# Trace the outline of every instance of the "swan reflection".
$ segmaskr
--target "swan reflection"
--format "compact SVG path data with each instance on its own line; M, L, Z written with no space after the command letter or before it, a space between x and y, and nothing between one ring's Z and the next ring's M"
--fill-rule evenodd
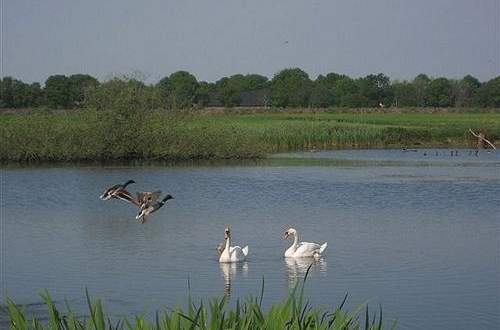
M248 274L248 262L243 262L241 263L219 263L220 268L224 279L224 296L230 299L231 291L231 281L234 276L238 274L242 274L245 278Z
M311 270L318 269L320 273L326 274L327 270L327 262L322 258L307 257L305 258L284 258L285 260L289 288L295 287L297 280L304 277L307 270L310 265L312 265Z

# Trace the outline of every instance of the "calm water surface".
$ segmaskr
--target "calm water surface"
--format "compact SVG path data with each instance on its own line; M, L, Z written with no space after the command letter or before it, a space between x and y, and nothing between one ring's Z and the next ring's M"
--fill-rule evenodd
M314 264L305 290L313 304L327 307L337 305L348 291L350 308L371 299L372 311L381 303L386 320L398 318L400 329L493 329L499 325L499 274L500 154L482 152L478 157L466 150L460 150L458 156L450 156L450 149L407 152L396 150L358 150L278 155L272 159L254 163L184 166L74 166L10 168L2 169L2 246L1 297L8 296L43 318L45 312L38 294L46 288L58 302L66 300L82 315L86 313L84 291L87 287L92 295L104 299L108 311L115 316L151 312L166 307L185 306L188 294L187 281L191 282L191 296L196 300L227 295L233 304L239 298L259 294L262 276L265 280L264 302L267 306L282 299L297 280L303 277L310 261L285 261L281 255L290 243L280 239L285 229L293 225L305 241L328 242L327 254ZM176 196L144 226L135 221L135 207L118 200L104 202L97 198L104 188L128 179L136 180L131 191L159 189ZM215 246L223 240L223 228L230 225L235 243L251 246L248 262L236 265L219 265Z

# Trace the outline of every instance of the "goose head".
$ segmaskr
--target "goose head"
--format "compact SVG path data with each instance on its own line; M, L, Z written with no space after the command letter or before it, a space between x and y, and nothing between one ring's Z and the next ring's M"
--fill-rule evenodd
M286 230L282 238L283 239L285 240L288 239L289 236L296 235L296 230L293 228L288 228L290 229Z
M164 203L168 200L173 199L175 198L171 195L169 194L165 196L162 201Z
M129 185L130 184L137 183L133 180L128 180L123 186L125 187Z

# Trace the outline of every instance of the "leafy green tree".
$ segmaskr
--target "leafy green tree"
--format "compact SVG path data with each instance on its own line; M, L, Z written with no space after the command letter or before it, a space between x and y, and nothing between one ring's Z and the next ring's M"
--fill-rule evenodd
M13 78L11 86L12 92L12 101L13 99L12 107L15 108L21 108L26 106L27 104L26 93L27 95L27 85L21 81Z
M346 75L332 72L330 73L328 73L324 78L324 80L326 80L330 86L335 86L338 81L348 78Z
M189 108L195 103L196 93L198 87L198 83L195 77L187 71L178 71L165 78L161 79L158 86L166 103L167 107L175 109Z
M462 81L468 85L469 85L471 89L476 89L480 87L481 87L481 82L476 78L470 75L467 75L463 77Z
M290 107L308 106L319 107L337 106L348 107L357 107L376 106L380 103L402 107L414 106L461 107L479 106L486 107L498 107L498 77L483 84L475 77L468 75L458 80L451 80L444 78L431 79L426 74L420 74L411 81L396 81L391 83L389 78L383 74L372 74L362 78L355 79L335 73L318 76L315 81L311 81L305 72L297 68L281 70L270 82L267 77L256 74L237 74L219 79L216 83L197 82L195 77L186 71L179 71L161 79L155 87L147 86L139 79L124 77L110 80L126 83L135 90L148 91L151 105L158 101L157 96L163 99L163 105L172 108L186 108L194 105L203 106L210 104L221 104L229 107L239 106L243 100L248 105L268 104L270 99L273 106ZM95 91L99 83L94 77L84 74L76 74L69 77L62 75L49 76L42 90L39 83L27 84L11 77L0 78L0 107L18 108L45 105L55 108L69 108L80 105L85 100L86 90L90 88ZM111 86L104 89L114 95L121 94L116 91L111 93ZM114 97L108 97L109 102Z
M454 106L459 107L472 106L474 101L475 95L481 84L476 78L470 75L467 75L460 80L456 80L452 81L452 97L454 101Z
M6 77L0 81L0 107L7 108L35 107L41 105L43 101L43 94L39 83L27 84L19 80L10 77Z
M358 92L358 85L355 80L349 77L345 76L337 81L335 90L337 98L337 102L338 106L343 107L349 107L353 108L362 106L364 101L360 96Z
M33 103L34 99L31 95L31 86L22 82L22 81L13 78L12 85L12 90L13 100L12 107L15 108L30 107L34 105Z
M44 101L44 94L42 89L40 83L36 82L31 84L27 87L27 99L28 106L37 107L43 105Z
M311 82L307 73L298 68L294 68L292 69L285 69L276 74L271 81L271 100L273 106L282 107L293 107L308 106L310 96Z
M56 108L66 108L70 107L72 102L71 93L71 88L69 78L63 75L52 75L46 80L45 84L44 93L46 98L46 102L49 107Z
M324 108L329 107L330 103L334 103L334 94L333 90L328 88L329 87L325 84L317 81L313 81L311 85L310 106L317 108Z
M84 93L86 88L94 87L99 84L98 80L91 76L86 74L75 74L70 76L68 80L70 89L71 100L72 106L78 105L82 103L84 99Z
M392 105L396 107L413 107L417 106L417 99L415 85L412 83L405 81L400 82L396 81L391 84L392 96Z
M312 85L311 98L310 102L313 107L322 107L335 106L339 104L338 100L339 100L340 95L336 92L337 84L340 80L348 78L347 76L334 73L329 73L325 76L319 75Z
M226 107L230 107L239 106L241 103L241 96L242 92L260 90L268 87L268 81L267 77L256 74L250 74L246 75L236 74L229 77L224 77L218 80L215 85L219 101Z
M391 97L390 84L390 78L381 73L377 74L378 75L371 74L357 80L358 87L358 91L360 95L359 99L364 100L364 104L361 106L375 107L379 106L380 103L385 104L387 99Z
M125 158L141 156L139 152L145 149L144 145L146 145L151 141L145 140L148 135L143 132L152 128L150 127L144 127L144 118L154 114L154 110L160 108L163 102L158 88L151 86L147 86L138 80L125 78L114 78L101 84L84 89L84 107L96 113L98 131L96 132L102 141L100 153L102 158L108 158L110 154L118 155Z
M334 87L326 77L320 74L315 81L311 85L311 90L310 103L312 107L318 107L323 108L327 107L331 105L333 106L335 102L335 94Z
M237 74L230 77L224 77L216 82L216 86L218 97L222 104L227 107L231 107L238 106L241 101L240 95L244 87L244 76L240 74Z
M485 83L479 88L478 88L477 92L475 96L474 104L483 107L500 107L500 76L492 79Z
M211 99L215 97L216 92L216 88L214 83L204 82L206 81L203 81L199 82L198 87L196 91L196 103L200 106L207 106L210 102Z
M269 87L269 81L267 77L257 74L248 74L243 77L242 84L242 91L246 91L257 90L267 88Z
M134 79L122 78L114 78L101 84L90 86L84 90L84 106L98 111L115 110L128 116L133 112L140 113L145 110L153 110L161 107L162 101L159 90L151 86L147 86L143 83Z
M428 105L428 101L429 85L431 80L427 75L423 74L419 74L414 78L413 83L415 91L416 100L417 106L422 107L424 107Z
M160 92L161 95L165 104L166 104L168 98L169 90L169 77L167 76L165 77L164 77L158 82L156 86Z
M0 106L3 108L12 108L14 104L13 85L13 80L15 80L11 77L5 77L1 80L0 93Z
M429 83L428 102L429 105L435 107L448 107L453 106L452 91L452 84L448 79L444 78L438 78L433 80Z

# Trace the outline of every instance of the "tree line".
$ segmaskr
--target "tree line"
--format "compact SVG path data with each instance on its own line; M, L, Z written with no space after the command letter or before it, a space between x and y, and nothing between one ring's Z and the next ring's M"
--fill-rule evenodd
M360 78L352 78L346 75L335 73L320 75L313 81L305 71L298 68L291 68L280 71L271 79L258 74L237 74L219 79L215 82L198 81L194 75L186 71L178 71L161 79L158 83L148 85L137 79L115 78L102 82L87 74L63 75L53 75L48 78L43 86L39 83L28 84L11 77L5 77L0 80L0 108L18 108L41 107L71 109L83 106L88 102L102 102L92 106L101 108L108 102L112 102L113 97L124 97L123 92L132 90L142 94L151 107L175 109L200 108L211 106L235 107L240 106L309 107L317 108L338 107L356 108L361 107L500 107L500 75L484 83L469 74L461 79L433 78L423 74L416 76L413 80L391 81L389 77L381 73L368 75Z

